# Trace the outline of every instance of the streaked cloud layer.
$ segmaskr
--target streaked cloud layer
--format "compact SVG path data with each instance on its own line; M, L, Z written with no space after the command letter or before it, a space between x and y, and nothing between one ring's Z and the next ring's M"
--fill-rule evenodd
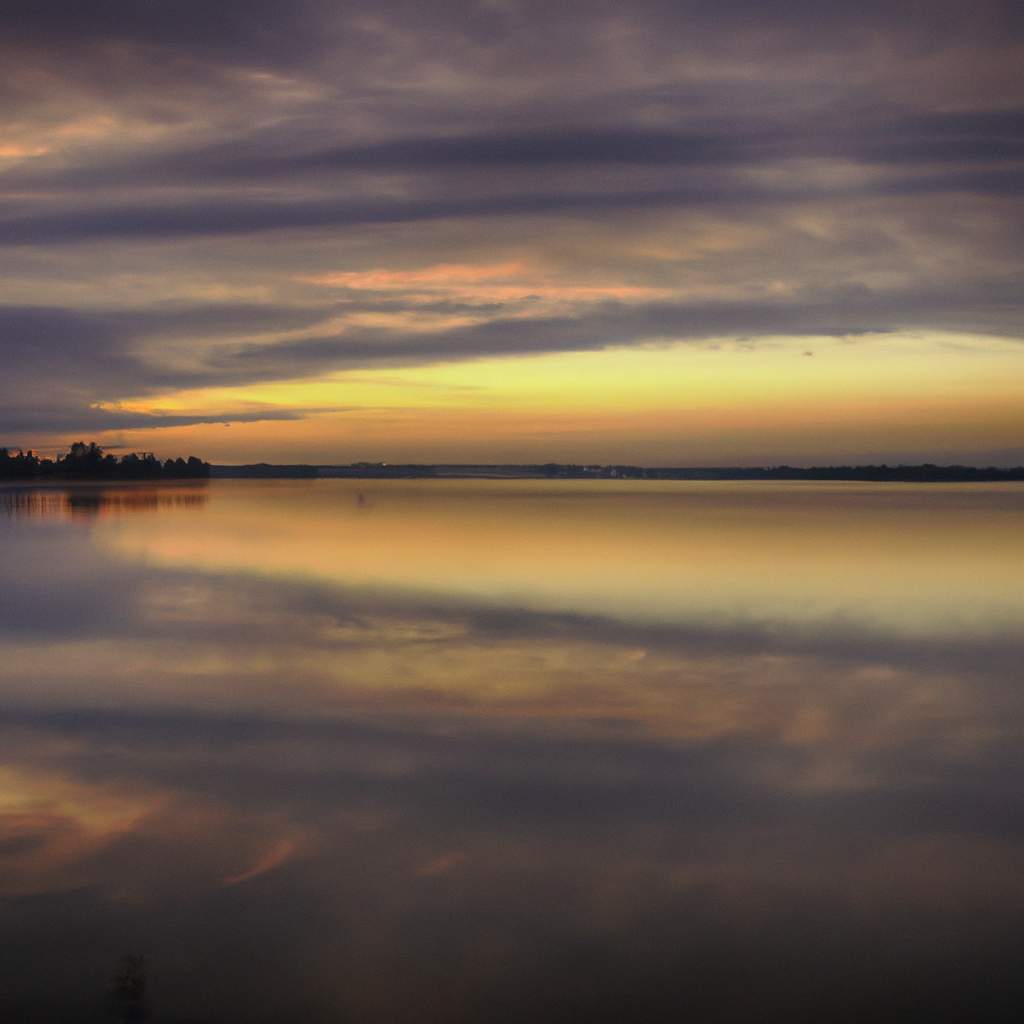
M665 463L751 458L993 457L1022 443L1011 412L1024 398L1021 310L1024 19L1011 3L899 5L699 3L545 4L495 1L426 5L253 4L15 3L4 6L0 141L0 443L52 446L79 434L160 450L189 444L214 458L349 459L613 458ZM806 351L831 367L809 390L793 394ZM692 415L699 408L711 425L694 447ZM837 423L835 395L847 386L854 402ZM656 397L642 384L656 369L667 393ZM716 360L714 372L694 369L695 352ZM851 347L859 369L848 386Z

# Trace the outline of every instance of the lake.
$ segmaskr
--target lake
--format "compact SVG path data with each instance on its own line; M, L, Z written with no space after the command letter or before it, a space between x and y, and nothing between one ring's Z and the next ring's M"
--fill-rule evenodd
M724 1021L1017 1020L1024 1001L1024 486L610 481L217 481L159 485L0 487L0 1019L20 1022L130 1019L110 1004L111 980L126 955L143 956L150 1022Z

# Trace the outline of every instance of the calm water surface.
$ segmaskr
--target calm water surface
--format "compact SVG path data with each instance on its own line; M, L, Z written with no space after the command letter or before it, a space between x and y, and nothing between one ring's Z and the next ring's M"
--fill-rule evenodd
M208 1022L714 1021L1019 1020L1024 993L1024 487L750 483L335 481L0 488L0 1019L21 1022L110 1020L106 997L119 957L146 954L149 1021Z

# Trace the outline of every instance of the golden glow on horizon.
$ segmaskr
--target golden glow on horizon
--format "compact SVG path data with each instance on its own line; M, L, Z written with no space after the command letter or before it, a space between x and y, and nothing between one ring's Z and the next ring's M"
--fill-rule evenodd
M940 449L972 451L1019 445L1020 411L1024 398L1024 351L1012 340L908 333L846 340L833 338L767 339L755 345L732 342L657 345L513 358L505 357L429 366L362 369L325 377L178 393L118 404L120 410L181 415L268 413L268 421L233 423L229 437L220 424L124 433L129 444L165 450L184 440L210 459L224 461L351 461L378 457L393 461L517 461L556 460L713 463L750 454L798 458L827 450L853 453ZM276 413L305 410L304 419L272 419Z

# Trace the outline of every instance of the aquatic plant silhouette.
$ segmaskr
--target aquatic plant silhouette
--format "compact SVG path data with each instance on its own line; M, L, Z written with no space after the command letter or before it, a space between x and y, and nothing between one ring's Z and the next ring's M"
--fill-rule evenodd
M146 957L140 954L126 954L121 960L112 981L108 1001L111 1018L124 1024L143 1024L149 1017L146 996Z

